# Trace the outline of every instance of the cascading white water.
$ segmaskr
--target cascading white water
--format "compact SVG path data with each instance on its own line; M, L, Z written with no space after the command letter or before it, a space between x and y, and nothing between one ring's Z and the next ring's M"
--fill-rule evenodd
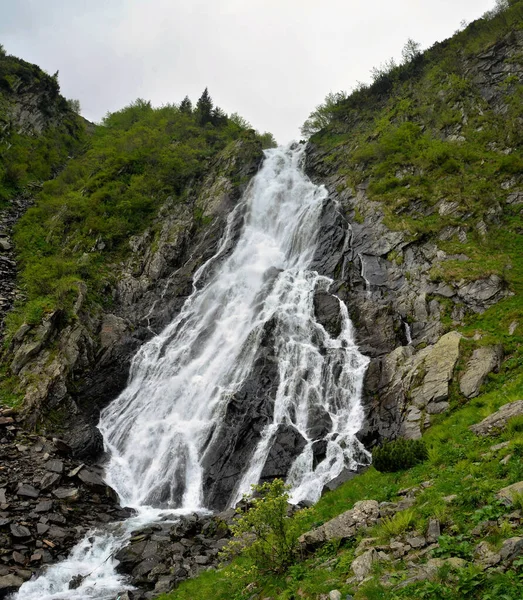
M314 290L327 289L332 281L308 269L314 254L320 217L327 191L311 183L301 169L305 146L296 144L267 151L263 166L228 221L227 229L217 254L194 275L194 291L175 320L160 334L144 345L134 358L126 390L102 412L100 426L110 458L106 468L106 481L118 492L123 505L132 506L152 520L151 509L203 510L203 452L224 414L228 402L251 371L265 324L274 319L275 356L278 362L279 381L271 423L265 428L252 457L246 456L246 467L230 502L234 502L259 479L279 425L292 425L307 441L303 450L296 458L288 476L294 501L317 500L324 484L338 475L344 468L355 468L367 455L355 435L364 420L360 400L363 375L368 362L355 346L346 307L341 303L341 333L334 339L315 319L313 302ZM88 583L98 595L82 594L82 589L64 592L66 562L51 567L46 575L21 587L18 600L46 600L62 598L110 598L120 581ZM126 526L120 535L106 534L112 541L77 546L72 555L78 573L90 572L82 562L88 554L92 564L103 561L109 545L121 544L130 529ZM329 424L323 439L325 458L315 465L310 429L319 410ZM230 251L234 223L243 210L244 227L234 249ZM106 579L116 578L109 559ZM93 547L103 545L105 555Z

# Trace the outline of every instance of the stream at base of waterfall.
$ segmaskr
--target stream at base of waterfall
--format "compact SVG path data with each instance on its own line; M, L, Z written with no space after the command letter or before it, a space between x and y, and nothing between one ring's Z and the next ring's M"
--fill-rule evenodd
M127 387L102 413L99 425L109 457L105 470L105 481L118 492L122 504L137 509L137 516L122 523L108 525L104 531L93 531L73 549L68 559L49 567L38 579L23 584L14 600L75 600L86 599L111 600L127 587L123 578L115 572L113 554L126 543L134 529L157 520L176 519L176 515L205 511L203 461L222 431L224 415L229 402L253 368L267 322L272 322L273 355L277 363L278 381L270 421L263 429L251 456L245 456L245 467L228 501L233 506L260 478L280 426L292 428L304 441L287 474L293 502L318 500L324 486L346 469L355 469L370 458L355 436L362 425L361 387L368 360L357 350L346 306L340 302L341 325L339 335L332 337L314 317L314 291L330 289L331 280L308 269L314 255L319 222L328 191L312 183L302 171L305 145L292 144L267 151L264 164L229 217L218 252L194 274L193 290L177 317L166 329L143 346L133 360ZM321 440L310 436L318 414L325 415ZM324 446L322 461L315 460L313 445L320 440ZM69 580L76 575L85 576L76 591L68 588ZM239 222L242 233L234 236Z

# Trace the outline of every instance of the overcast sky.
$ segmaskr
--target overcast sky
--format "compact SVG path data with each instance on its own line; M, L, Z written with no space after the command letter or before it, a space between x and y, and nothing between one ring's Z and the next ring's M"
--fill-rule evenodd
M299 136L299 126L329 91L349 90L359 81L369 81L371 68L379 65L391 57L399 58L404 44L409 37L427 47L452 35L462 20L470 22L495 5L493 0L282 0L0 0L0 40L7 52L39 65L51 74L58 70L62 92L66 97L80 100L83 116L97 122L109 111L117 110L139 97L150 100L155 105L178 102L187 94L195 101L207 85L215 103L229 113L238 112L261 131L272 131L281 144Z

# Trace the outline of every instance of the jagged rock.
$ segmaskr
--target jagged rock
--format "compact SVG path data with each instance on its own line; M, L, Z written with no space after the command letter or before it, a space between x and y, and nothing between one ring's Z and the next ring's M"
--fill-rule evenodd
M376 523L379 517L379 506L377 502L373 500L366 500L355 503L354 508L345 512L317 528L303 534L299 539L299 543L306 548L313 548L323 543L332 539L348 539L355 536L356 532L365 527L368 527Z
M415 549L422 548L427 544L425 537L421 536L416 536L412 537L407 537L405 541L408 544L413 548Z
M484 541L478 544L475 549L474 553L475 563L482 568L489 568L497 564L502 560L500 554L492 551L488 542Z
M57 489L53 491L53 495L57 498L63 500L74 501L79 498L79 490L76 488L62 488Z
M374 563L378 561L378 555L377 551L373 547L356 558L354 560L351 565L351 567L356 577L357 581L363 581L370 573L372 569Z
M411 346L401 346L383 357L379 361L371 364L366 376L366 387L375 394L375 400L372 405L367 405L368 419L367 427L376 429L381 436L387 438L400 435L409 439L417 439L421 437L421 432L427 423L423 418L430 422L430 415L445 411L448 407L449 386L452 379L455 366L459 357L460 333L450 332L439 339L437 343L415 352Z
M505 540L502 544L499 554L504 562L511 562L520 555L523 551L523 537L514 537Z
M441 534L441 530L440 523L438 519L429 519L426 538L429 544L436 543L438 539Z
M62 473L63 471L63 461L55 459L48 461L45 465L45 470L57 473Z
M18 496L23 496L33 498L38 498L39 494L40 494L39 490L28 484L23 484L18 488L17 493Z
M504 405L497 411L490 415L479 423L474 425L470 426L470 430L478 435L485 436L497 433L505 428L510 419L517 416L523 415L523 400L519 400L517 401L508 403Z
M314 308L316 319L327 331L332 337L336 337L341 333L342 318L340 310L340 303L339 299L325 291L320 290L315 292L314 297Z
M29 529L23 525L11 524L10 527L10 531L12 536L16 538L28 538L32 535Z
M478 395L480 388L484 382L488 374L498 369L501 363L503 352L503 348L500 344L496 346L487 346L476 349L468 363L466 369L460 379L460 392L468 398L472 398Z
M491 306L509 294L503 281L498 275L490 275L489 277L471 282L459 282L457 294L466 305L476 312L483 312L487 307Z

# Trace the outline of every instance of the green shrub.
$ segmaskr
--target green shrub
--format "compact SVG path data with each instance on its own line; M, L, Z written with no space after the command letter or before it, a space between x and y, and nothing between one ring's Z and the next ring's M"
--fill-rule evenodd
M260 573L283 573L293 562L296 556L299 531L296 525L296 521L287 516L289 493L289 489L280 478L273 481L262 485L252 486L253 493L257 496L251 500L252 504L251 508L239 518L236 524L231 527L234 536L232 541L227 545L222 553L223 558L228 559L240 554L247 556L253 560L256 570Z
M428 450L423 440L409 440L401 438L393 441L386 442L380 446L375 448L372 453L373 464L376 469L381 472L394 472L409 468L428 459Z

